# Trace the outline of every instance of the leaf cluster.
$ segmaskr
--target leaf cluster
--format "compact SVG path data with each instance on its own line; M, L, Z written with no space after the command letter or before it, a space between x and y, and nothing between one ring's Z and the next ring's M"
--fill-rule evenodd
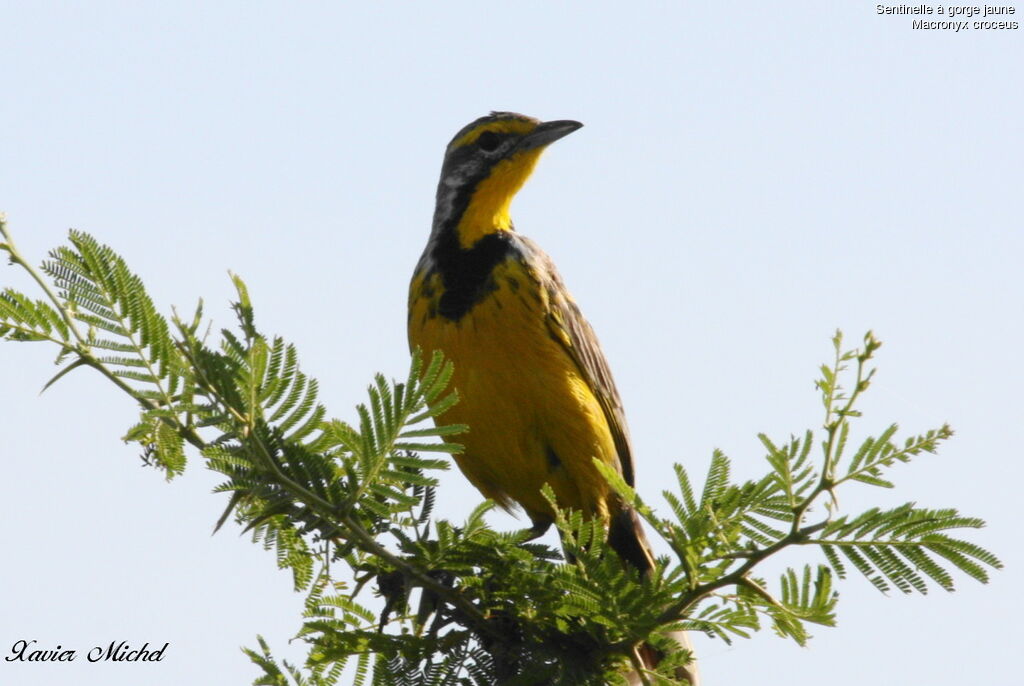
M880 344L869 332L860 348L846 350L840 333L833 338L834 360L823 366L817 384L825 414L821 427L781 441L761 435L767 470L760 479L735 482L728 457L716 450L701 485L676 464L677 486L663 493L669 516L657 514L612 470L599 466L612 487L637 510L670 549L647 580L621 564L608 546L602 523L560 508L557 523L565 554L529 540L529 532L495 532L485 521L492 503L484 503L458 524L434 517L438 477L466 428L433 421L459 399L448 386L452 365L436 353L426 360L417 352L401 382L376 376L351 423L328 417L315 379L301 370L296 346L258 330L248 289L234 275L236 325L211 340L200 302L190 318L165 318L156 310L141 280L114 251L78 231L37 270L22 257L1 221L1 248L36 280L45 298L34 300L10 288L0 293L0 337L10 342L47 342L57 346L60 369L50 384L78 367L93 368L138 403L139 415L124 437L140 446L145 459L171 479L186 467L186 445L191 445L224 480L215 490L231 497L217 528L231 517L291 573L295 589L305 594L305 612L297 637L309 646L303 666L277 661L265 641L245 652L261 672L254 684L334 685L346 674L354 684L624 684L624 672L635 670L641 683L673 684L673 669L691 658L672 638L680 629L699 630L730 642L769 626L779 635L806 644L810 625L833 626L838 598L835 583L855 570L882 591L925 592L933 585L951 591L956 570L985 583L999 559L953 532L984 525L951 509L924 509L912 504L839 516L835 492L854 483L891 489L893 468L934 450L953 434L948 425L897 441L895 424L849 448L858 400L874 379L871 361ZM820 562L787 568L773 583L757 575L767 558L801 546L820 551ZM668 656L656 670L642 670L637 651L646 644Z

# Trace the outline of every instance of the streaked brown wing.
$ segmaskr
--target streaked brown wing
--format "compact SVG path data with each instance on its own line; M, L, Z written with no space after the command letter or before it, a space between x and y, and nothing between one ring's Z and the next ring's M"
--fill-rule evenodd
M536 273L536 277L547 296L547 323L553 337L560 342L579 368L583 377L599 401L611 431L618 455L620 470L626 482L631 486L635 485L634 469L630 439L623 407L609 367L594 331L565 287L551 259L530 241L524 240L533 253L532 257L540 268Z

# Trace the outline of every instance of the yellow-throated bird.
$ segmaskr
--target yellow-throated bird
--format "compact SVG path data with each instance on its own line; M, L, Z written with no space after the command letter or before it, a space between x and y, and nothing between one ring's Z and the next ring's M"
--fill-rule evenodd
M654 561L636 513L613 492L593 463L595 458L619 471L627 483L634 485L634 463L624 412L607 363L595 335L563 283L551 259L536 244L514 231L509 211L512 200L532 172L545 147L583 126L578 121L541 121L516 113L496 112L470 123L457 133L447 147L438 186L432 231L410 285L408 324L410 344L425 351L440 350L455 364L452 384L460 393L460 402L442 416L440 422L468 424L470 431L458 438L466 450L455 458L464 475L485 495L505 507L522 506L539 535L551 525L554 513L540 489L549 483L559 504L599 518L607 525L610 545L621 558L647 575Z

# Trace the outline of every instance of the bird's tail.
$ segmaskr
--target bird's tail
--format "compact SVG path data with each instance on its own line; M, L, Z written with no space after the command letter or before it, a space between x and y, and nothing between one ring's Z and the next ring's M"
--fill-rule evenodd
M650 546L639 518L634 509L630 507L621 507L612 517L609 523L608 536L608 543L623 561L639 570L643 578L647 578L653 569L654 561Z
M622 507L610 518L608 534L608 543L623 561L639 570L643 578L649 577L654 567L654 558L639 517L632 507ZM696 663L692 662L686 666L679 668L675 675L677 679L686 679L691 686L700 686L699 676ZM641 647L640 654L645 667L654 668L664 656L648 644ZM672 638L676 640L683 648L692 652L692 645L686 631L672 633ZM643 682L636 673L626 676L629 684L639 684Z

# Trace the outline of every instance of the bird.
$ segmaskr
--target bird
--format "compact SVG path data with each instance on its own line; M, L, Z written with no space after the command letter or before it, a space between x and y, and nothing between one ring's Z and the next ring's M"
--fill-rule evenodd
M635 465L624 409L608 363L595 334L549 256L536 243L514 229L509 206L549 145L583 127L575 120L544 121L514 112L492 112L459 129L446 148L437 190L431 233L409 283L408 334L410 348L441 352L455 365L451 382L461 400L435 419L446 424L466 424L470 430L459 437L464 451L455 455L456 464L482 494L507 510L522 509L531 522L534 536L541 536L552 524L556 515L541 489L548 483L559 507L581 511L584 517L601 519L608 532L608 543L621 559L646 578L655 566L651 548L635 510L614 491L595 465L595 459L617 471L630 486L635 485Z

